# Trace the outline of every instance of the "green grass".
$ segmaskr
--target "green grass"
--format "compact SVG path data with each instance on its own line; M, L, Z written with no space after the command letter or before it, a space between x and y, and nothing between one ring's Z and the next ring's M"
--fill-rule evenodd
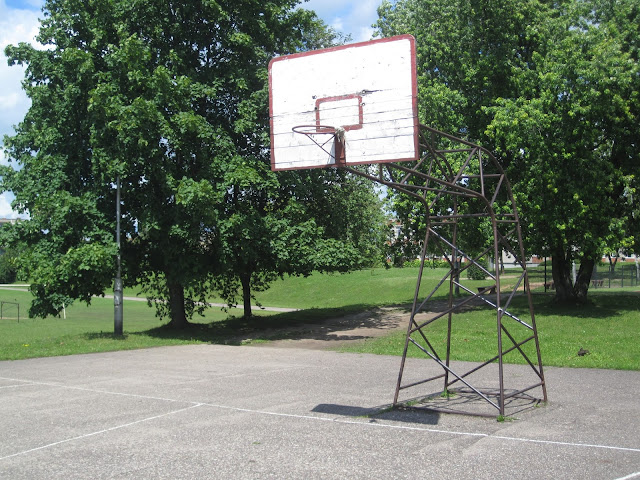
M543 364L549 366L593 368L606 368L626 370L640 370L640 296L639 292L613 293L600 291L590 295L590 303L578 306L560 306L551 300L551 295L534 294L534 307ZM452 359L467 361L485 361L497 354L497 337L496 314L493 309L481 308L453 316L452 339ZM404 349L405 332L398 332L385 337L368 340L361 344L343 348L342 351L351 352L396 355ZM446 350L446 318L442 318L424 329L430 341L440 356L444 357ZM507 317L502 320L517 341L522 341L530 335L529 331ZM510 311L523 320L529 322L528 308L524 297L516 298ZM524 358L515 350L504 358L507 363L525 363ZM536 356L533 341L525 345L524 351L535 362ZM417 347L410 345L408 355L414 357L426 357ZM509 339L503 334L503 346L511 346ZM581 349L588 350L588 354L581 356L577 354Z
M242 327L241 322L216 308L209 310L206 315L195 320L197 324L185 331L177 331L166 328L166 323L155 317L155 310L147 306L146 302L124 300L124 335L118 338L113 335L114 324L113 320L114 312L113 300L109 298L95 298L90 306L78 303L66 309L66 317L28 318L27 314L31 296L28 292L0 289L0 300L4 302L17 302L20 308L18 321L18 309L14 304L5 303L0 321L0 360L10 360L27 358L143 348L166 345L174 345L194 343L223 343L232 339ZM269 314L257 312L260 316Z
M286 277L282 280L276 280L267 291L254 293L261 305L304 309L344 308L350 310L364 306L375 306L411 303L413 297L418 268L391 269L377 268L352 272L347 274L315 274L308 277ZM444 269L425 269L426 286L421 289L423 293L434 286L442 277ZM138 296L140 289L126 288L124 296ZM220 297L212 296L207 299L214 303L225 303Z
M365 270L347 274L316 274L306 278L287 278L275 282L269 290L256 294L262 305L300 308L300 312L274 314L254 309L258 317L249 321L234 317L240 312L232 310L230 315L214 307L191 328L184 331L172 330L154 316L155 311L142 302L124 300L124 336L119 338L113 336L113 299L96 298L90 307L78 303L66 309L66 318L31 319L26 317L31 296L28 292L0 289L0 300L20 303L20 322L16 319L17 309L6 303L0 325L0 360L141 348L194 343L218 343L231 344L256 343L275 336L266 330L314 322L383 305L408 305L412 300L418 270L414 268ZM640 370L640 295L635 287L622 289L599 289L589 291L590 304L571 308L557 306L551 301L552 294L534 293L536 316L544 365ZM478 309L454 316L453 359L479 361L495 355L496 343L495 312L489 309ZM404 334L400 333L364 342L344 350L370 353L401 355L404 343ZM436 349L442 356L446 333L444 321L437 321L429 329L429 337L434 339ZM425 269L421 295L428 293L442 277L444 269ZM528 313L524 299L515 299L512 312L528 321ZM520 327L507 319L508 330L520 337ZM471 290L489 282L462 280ZM505 359L509 362L522 363L520 355L511 354ZM124 295L133 297L139 292L130 288ZM580 348L589 350L589 355L577 356ZM503 278L504 285L516 276L507 274ZM438 293L441 299L447 292L442 287ZM528 353L532 354L530 342L527 346ZM420 356L424 354L416 351L410 353ZM213 296L210 301L221 301Z
M347 274L315 274L306 278L301 277L287 278L275 282L269 290L255 295L263 305L293 307L302 309L317 308L349 308L355 306L405 305L412 302L419 268L377 268L358 271ZM422 296L427 295L441 279L446 270L441 268L435 269L425 268L420 292ZM487 285L489 281L485 280L474 281L463 278L463 283L473 289L479 286ZM442 299L446 294L445 289L441 287L437 296Z

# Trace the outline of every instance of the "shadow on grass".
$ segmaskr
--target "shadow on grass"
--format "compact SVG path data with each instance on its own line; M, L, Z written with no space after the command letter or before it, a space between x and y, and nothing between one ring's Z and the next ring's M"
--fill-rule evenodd
M112 340L123 341L128 339L130 334L116 335L111 332L89 332L81 335L86 339L89 340L105 339Z
M533 293L532 296L535 315L548 317L559 316L589 319L606 319L620 316L628 312L640 312L640 292L605 292L599 291L588 295L586 302L564 303L556 301L553 293ZM522 317L528 316L528 304L526 295L521 293L514 297L508 308L510 312ZM468 312L474 310L489 310L494 308L479 300L465 305L464 310ZM438 312L443 311L447 308L445 300L435 300L432 305L426 305L424 311L433 311ZM495 294L488 297L495 301ZM502 295L503 303L507 297Z
M385 307L368 304L356 304L338 308L319 308L248 318L230 316L226 320L209 323L193 323L186 329L176 329L163 325L139 332L130 332L120 337L114 336L111 332L89 333L85 335L87 339L105 339L124 340L136 336L144 336L157 339L232 345L287 339L303 339L329 341L364 340L372 336L366 329L391 330L400 326L405 327L410 314L410 305L392 305ZM640 311L640 294L636 292L631 293L600 292L590 295L589 303L574 305L557 304L550 294L533 294L535 316L563 316L590 319L605 319L619 316L630 311ZM528 315L527 296L519 295L512 300L509 310L520 316ZM427 305L424 311L441 311L447 304L441 299L436 299L432 305ZM480 306L470 306L468 311L492 309L484 304Z
M393 320L384 311L371 305L359 304L340 308L314 309L282 313L266 316L254 316L248 319L241 317L231 317L225 320L206 324L193 323L185 329L174 329L165 325L138 333L154 338L171 339L230 345L241 345L253 341L267 341L296 338L323 340L354 340L368 338L362 335L342 335L340 333L360 328L371 328L388 329Z
M619 316L631 311L640 312L640 292L602 292L598 291L597 293L589 293L585 303L558 303L551 294L533 294L534 308L536 315L549 316L564 316L589 319L605 319ZM525 310L527 306L525 297L520 297L514 300L514 308Z

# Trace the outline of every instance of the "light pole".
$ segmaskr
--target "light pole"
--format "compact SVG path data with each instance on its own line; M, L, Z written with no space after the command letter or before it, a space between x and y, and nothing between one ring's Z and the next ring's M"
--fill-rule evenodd
M116 183L116 232L117 254L117 267L116 276L114 280L114 335L118 336L122 336L123 332L123 288L121 276L121 253L120 230L121 209L120 186L120 176L118 175Z

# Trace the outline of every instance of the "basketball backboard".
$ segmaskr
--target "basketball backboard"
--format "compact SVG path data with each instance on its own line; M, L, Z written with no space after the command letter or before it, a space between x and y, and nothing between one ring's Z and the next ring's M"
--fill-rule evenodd
M273 170L280 170L414 160L419 157L415 41L411 35L398 36L274 58L269 65L270 121L271 135L271 165Z

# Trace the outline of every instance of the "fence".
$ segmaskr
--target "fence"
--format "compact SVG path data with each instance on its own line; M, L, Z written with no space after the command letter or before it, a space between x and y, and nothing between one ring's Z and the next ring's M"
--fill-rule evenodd
M19 303L15 302L5 301L0 301L0 319L11 318L16 318L15 316L8 317L6 312L13 313L13 309L17 309L17 319L19 324L20 318L20 307Z
M613 268L607 264L599 264L595 266L592 274L590 286L591 289L606 288L625 288L636 287L640 284L638 276L638 271L635 264L626 263L617 265ZM528 269L529 279L532 288L543 288L547 291L553 289L553 281L550 262L548 262L545 269L545 264L541 264L535 267Z
M609 265L604 265L600 264L595 267L592 276L591 283L591 287L596 288L615 288L632 287L638 285L638 272L635 264L626 264L618 265L613 268Z

